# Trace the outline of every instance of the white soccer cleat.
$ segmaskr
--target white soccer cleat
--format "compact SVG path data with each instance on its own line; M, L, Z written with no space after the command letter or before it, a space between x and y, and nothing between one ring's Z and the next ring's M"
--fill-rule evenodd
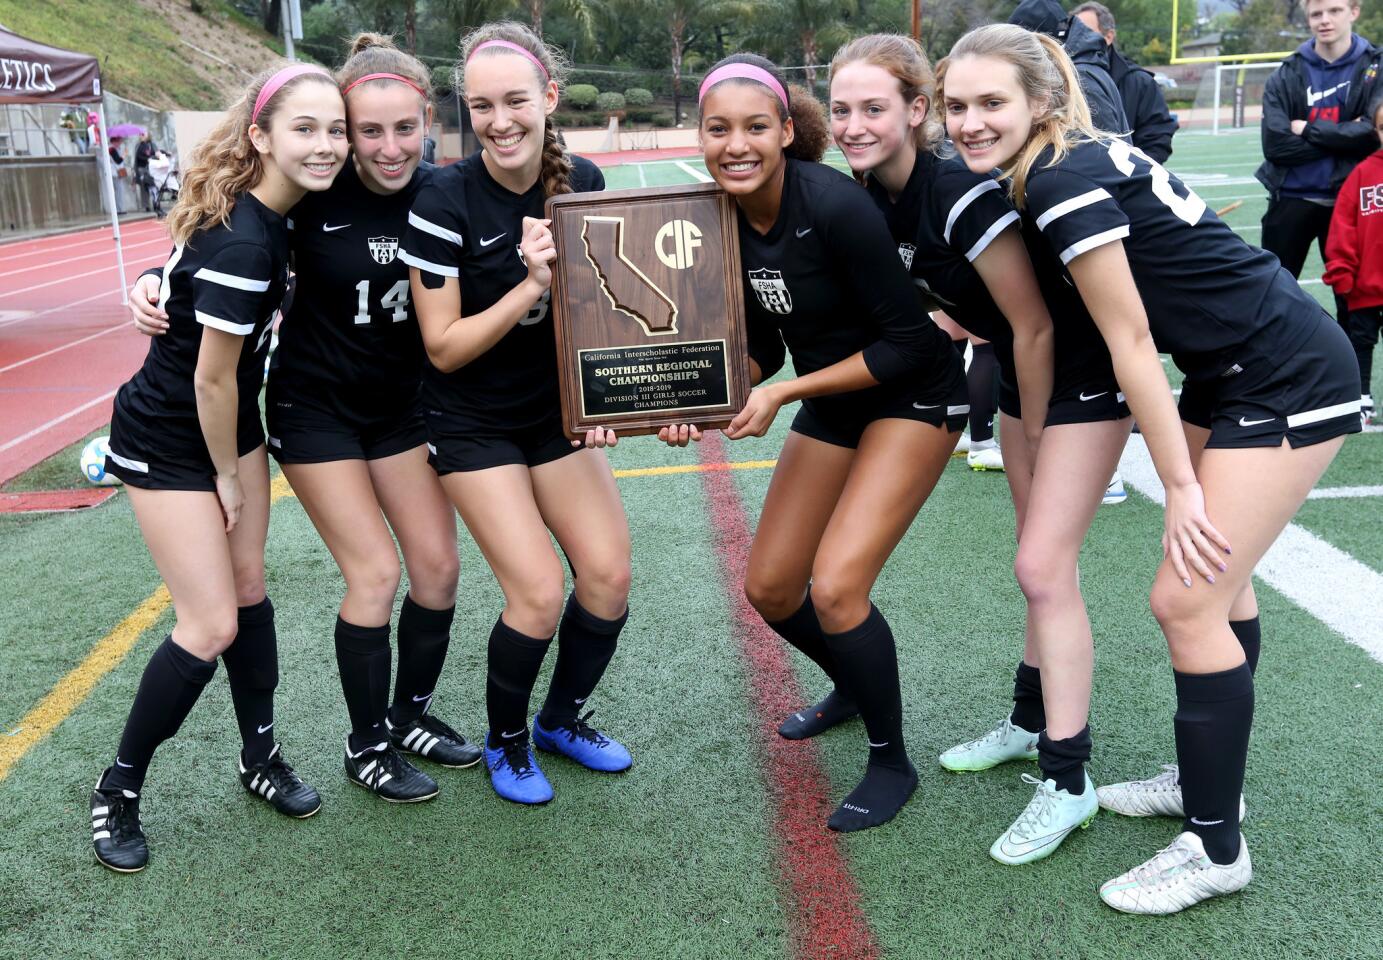
M1111 505L1123 503L1127 500L1127 493L1120 474L1116 470L1108 485L1102 499L1102 505Z
M1025 864L1050 856L1068 835L1077 828L1086 829L1097 814L1099 807L1092 782L1085 773L1085 791L1078 796L1057 788L1054 780L1042 780L1023 773L1022 780L1036 786L1035 794L1023 812L1005 832L995 841L990 850L991 857L1010 866Z
M971 448L971 441L968 431L964 431L961 435L955 448L952 455L958 457L967 455Z
M1184 831L1169 845L1140 866L1103 884L1100 891L1101 899L1115 909L1129 914L1164 915L1178 912L1204 900L1236 892L1248 885L1252 878L1252 866L1247 846L1241 835L1239 855L1233 863L1226 865L1215 864L1206 854L1200 836Z
M1001 471L1005 470L1001 451L996 441L992 440L976 442L972 441L967 456L967 464L973 471Z
M1100 806L1115 813L1132 817L1166 816L1173 817L1185 817L1178 764L1163 764L1163 772L1152 778L1113 784L1097 788L1096 792ZM1240 803L1240 822L1246 818L1246 804L1241 794Z
M979 772L1012 760L1037 758L1038 733L1028 731L1013 724L1007 715L991 730L979 738L954 746L940 755L939 762L945 768L954 772Z

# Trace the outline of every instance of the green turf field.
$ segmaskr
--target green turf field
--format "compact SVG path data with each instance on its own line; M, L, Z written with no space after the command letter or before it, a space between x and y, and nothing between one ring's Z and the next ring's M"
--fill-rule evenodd
M339 764L345 721L330 636L342 582L298 502L287 496L275 504L267 560L283 658L277 721L289 760L324 796L320 815L288 822L245 794L235 778L236 728L223 674L213 681L180 735L160 749L142 807L153 856L144 874L117 877L94 864L86 807L93 778L109 760L145 661L172 621L167 611L86 697L61 704L64 720L0 776L0 957L118 957L789 958L795 934L780 900L778 855L728 591L701 474L678 473L620 478L635 547L631 617L610 672L592 702L599 723L630 746L637 763L628 775L606 779L552 758L543 761L558 798L545 808L523 809L496 799L481 769L435 772L444 792L432 804L390 807L345 783ZM1004 479L953 461L874 594L899 640L909 742L922 778L917 795L896 822L840 842L881 955L899 958L1359 958L1383 956L1376 735L1383 722L1383 665L1274 589L1259 583L1265 643L1246 791L1256 880L1245 892L1170 918L1128 918L1099 902L1097 884L1146 858L1175 835L1175 822L1101 816L1044 863L1013 869L990 860L987 847L1030 798L1021 763L974 775L949 775L933 762L940 750L979 733L1005 712L1022 631L1022 598L1012 577L1013 523ZM124 496L84 513L0 518L0 770L37 703L159 585ZM1139 494L1098 514L1081 564L1097 642L1092 775L1097 783L1151 774L1173 757L1171 668L1145 596L1160 550L1161 510ZM501 602L493 577L463 532L461 590L452 650L436 701L437 713L470 735L483 730L484 642ZM1252 176L1257 135L1179 135L1172 163L1214 207L1245 197L1229 223L1254 228L1266 202ZM1383 575L1383 514L1378 496L1308 502L1298 525L1364 564L1373 590ZM1383 433L1350 437L1322 487L1383 485ZM837 801L859 776L865 733L857 721L820 738L821 757ZM697 454L630 437L610 455L616 470L696 464ZM691 181L699 160L606 170L610 188ZM775 458L793 411L782 411L769 438L725 445L732 462ZM18 482L19 488L78 482L75 447ZM753 523L771 473L761 467L731 474ZM819 677L800 669L804 689L822 693Z

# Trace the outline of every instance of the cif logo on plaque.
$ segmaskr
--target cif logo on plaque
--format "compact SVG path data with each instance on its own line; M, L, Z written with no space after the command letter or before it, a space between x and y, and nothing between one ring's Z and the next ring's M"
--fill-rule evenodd
M677 219L666 223L660 228L655 237L655 250L660 261L669 268L681 270L689 268L695 264L693 251L701 246L702 232L693 222ZM667 240L673 240L673 247L670 252L667 247Z

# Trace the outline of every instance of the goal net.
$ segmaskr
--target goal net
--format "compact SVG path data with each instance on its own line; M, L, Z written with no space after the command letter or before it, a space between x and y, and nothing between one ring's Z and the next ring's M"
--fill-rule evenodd
M1281 62L1258 62L1254 63L1216 63L1204 65L1196 95L1194 113L1203 123L1208 118L1211 133L1218 134L1248 127L1257 127L1261 120L1264 89L1269 78L1280 66Z

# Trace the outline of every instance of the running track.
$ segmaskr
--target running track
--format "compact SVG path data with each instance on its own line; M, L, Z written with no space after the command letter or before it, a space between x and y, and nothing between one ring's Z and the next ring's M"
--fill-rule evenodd
M0 483L4 483L110 420L113 392L138 368L148 348L147 340L134 331L123 308L110 226L0 245ZM165 260L172 247L163 223L146 219L121 227L128 279Z

